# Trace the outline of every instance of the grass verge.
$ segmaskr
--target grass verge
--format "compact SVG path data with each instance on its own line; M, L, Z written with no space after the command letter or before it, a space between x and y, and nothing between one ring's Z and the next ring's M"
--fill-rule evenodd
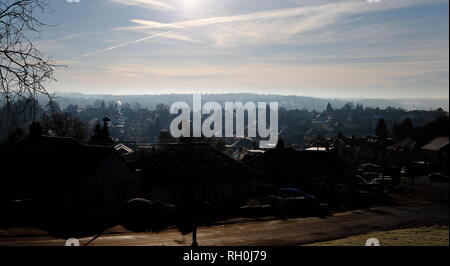
M307 246L364 246L368 238L375 238L379 240L380 246L449 246L449 230L448 225L435 225L433 226L427 226L415 228L399 229L387 231L378 231L366 234L348 237L346 238L310 244Z

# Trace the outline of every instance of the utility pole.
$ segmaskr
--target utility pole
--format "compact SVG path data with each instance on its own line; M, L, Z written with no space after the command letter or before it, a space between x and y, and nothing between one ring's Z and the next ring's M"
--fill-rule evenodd
M191 246L196 247L198 246L197 237L198 214L198 210L196 202L196 195L195 190L196 192L195 170L194 172L196 160L193 160L194 156L193 148L193 138L189 138L191 139L188 142L189 156L188 160L189 166L189 175L190 177L192 197L191 202L191 212L193 213L192 226L193 226L192 231L192 242Z

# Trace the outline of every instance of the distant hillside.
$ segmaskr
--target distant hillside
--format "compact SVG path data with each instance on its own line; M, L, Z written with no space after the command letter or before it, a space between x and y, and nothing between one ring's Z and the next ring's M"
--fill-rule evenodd
M314 140L317 136L332 137L339 133L348 136L364 137L375 133L379 118L384 118L390 136L401 138L405 136L405 131L411 133L411 126L419 128L438 119L445 121L441 124L448 124L448 113L435 107L434 110L406 110L392 107L406 107L400 101L386 100L359 100L349 104L343 99L324 99L296 96L265 95L249 94L215 94L203 96L203 103L210 101L216 101L220 103L227 101L261 101L265 102L278 101L281 106L278 113L278 123L280 134L285 144L306 147L313 144ZM64 115L60 116L56 115L49 118L45 108L38 108L39 113L36 117L53 132L64 132L59 134L63 136L75 136L80 139L85 140L95 132L94 127L104 116L110 118L111 124L110 133L112 137L121 141L157 142L160 136L161 130L167 130L175 115L171 115L168 108L174 101L192 101L192 95L126 95L122 96L73 94L61 96L57 100ZM25 130L33 120L32 113L32 107L22 100L13 105L13 110L17 110L17 116L18 126ZM0 128L6 128L5 122L6 112L0 112ZM7 138L6 131L0 131L0 140ZM61 127L61 121L67 121L72 127ZM438 126L433 126L429 131L436 135ZM328 102L333 106L322 111L327 106ZM449 134L444 126L443 134ZM435 137L431 133L422 134ZM225 122L224 112L221 120ZM167 106L156 106L163 103ZM383 108L390 105L392 108ZM376 106L382 108L372 108Z
M383 108L389 107L402 108L406 110L434 110L440 107L448 112L449 104L448 98L438 99L332 99L318 98L303 96L287 96L271 94L267 95L265 94L241 93L227 94L210 94L202 95L202 102L215 101L221 103L228 101L239 101L243 102L252 101L262 101L267 102L274 101L279 102L280 107L288 109L302 109L322 111L326 108L327 103L331 104L333 108L340 108L348 102L355 104L362 104L366 107ZM70 104L82 106L92 105L96 100L115 101L119 101L123 103L128 103L132 105L136 103L142 107L146 107L152 109L159 103L170 105L177 101L183 101L191 103L192 99L192 94L171 94L149 95L92 95L77 93L58 93L55 95L59 96L58 102L62 108Z

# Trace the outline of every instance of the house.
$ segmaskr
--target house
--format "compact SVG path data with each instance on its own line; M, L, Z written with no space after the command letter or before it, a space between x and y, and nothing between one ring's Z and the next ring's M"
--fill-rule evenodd
M94 135L90 137L89 144L96 145L110 146L114 145L114 139L111 138L109 133L109 129L110 127L109 123L111 119L105 116L102 120L104 124L103 123L103 127L102 127L98 124L97 123L94 129Z
M403 140L397 142L393 144L388 146L386 149L386 157L388 161L392 164L400 165L404 165L408 162L414 161L415 160L417 155L416 148L416 143L417 143L415 139L410 137L408 137Z
M229 155L231 157L235 159L239 160L243 158L247 150L253 149L257 146L254 140L250 138L246 137L244 138L237 138L232 144L226 145L225 146L225 153Z
M25 200L31 201L32 205L31 211L37 214L34 218L57 221L64 219L73 219L80 222L105 223L119 220L123 204L129 199L140 196L140 181L116 150L111 146L105 146L85 145L72 138L46 136L42 136L39 123L33 123L30 129L30 136L11 146L7 147L0 152L0 160L2 164L2 171L0 200L5 206L9 202L15 202Z
M244 162L254 158L255 157L260 155L264 153L266 151L259 149L250 149L252 150L247 150L244 155L242 161Z
M351 152L355 164L370 162L375 163L382 164L385 154L385 147L388 147L392 145L392 139L388 138L385 143L381 142L377 136L368 136L365 138L357 138L352 136L351 138L344 139L345 145L349 148L345 148Z
M437 137L422 147L421 149L425 151L425 152L429 152L433 154L448 152L449 146L449 137Z
M142 150L123 156L128 163L137 170L142 169L143 181L143 187L146 198L158 199L168 203L179 204L193 198L197 201L213 204L220 204L238 202L255 191L259 173L245 165L229 157L221 152L202 142L168 143L156 145L152 149Z
M352 174L352 170L350 165L342 159L334 149L328 151L322 150L300 151L290 147L279 148L271 149L256 157L245 162L247 165L263 174L263 183L270 184L274 184L279 187L292 187L299 188L317 196L323 194L324 198L330 196L333 192L335 184L339 183L343 184L347 183Z
M435 170L444 170L448 171L448 163L449 141L449 137L444 137L440 136L442 137L437 137L432 140L428 143L421 147L422 155L425 160L431 163L431 168L438 168Z
M122 143L119 143L114 146L114 147L117 152L121 155L125 155L126 154L134 152L132 151L134 150Z

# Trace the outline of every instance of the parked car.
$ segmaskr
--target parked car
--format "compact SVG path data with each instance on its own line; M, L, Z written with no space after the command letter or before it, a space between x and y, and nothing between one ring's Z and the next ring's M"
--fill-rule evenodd
M265 205L260 204L256 205L248 205L240 207L240 212L243 217L258 217L262 216L271 215L272 213L272 206L270 205Z
M366 172L381 172L382 170L382 166L381 166L377 164L369 163L367 163L362 165L362 169Z
M357 175L356 178L359 189L365 190L368 191L377 192L381 190L382 189L381 185L377 183L378 182L373 183L370 181L361 176ZM374 181L376 179L375 177Z
M392 185L393 183L393 179L391 177L387 176L383 177L385 178L380 177L376 178L371 181L371 185L372 184L382 185L380 184L388 185Z
M366 185L370 184L370 182L362 176L358 175L357 174L356 179L357 183L360 185Z
M364 171L363 176L367 181L372 181L372 180L381 176L381 174L377 172L365 172Z
M315 196L309 194L300 189L296 188L280 188L279 191L278 196L281 198L298 198L311 199L315 199Z
M433 173L429 175L429 178L431 182L449 182L449 176L446 175L441 173Z
M283 213L300 213L305 214L313 212L318 207L316 197L303 191L303 190L296 188L280 188L279 191L278 200L277 204L281 209Z

